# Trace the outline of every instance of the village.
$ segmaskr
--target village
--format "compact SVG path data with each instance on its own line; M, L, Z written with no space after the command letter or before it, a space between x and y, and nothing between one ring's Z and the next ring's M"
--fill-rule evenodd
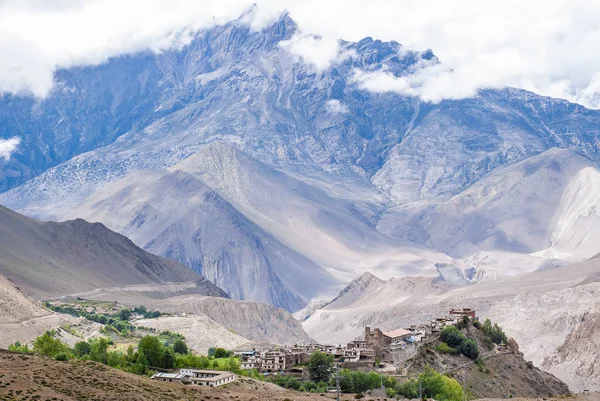
M313 344L288 347L259 349L246 349L234 350L233 354L240 359L240 369L248 371L254 370L266 376L273 375L290 375L303 379L308 376L304 367L313 353L319 351L333 356L337 366L341 369L361 370L365 371L377 369L391 373L396 372L403 361L416 352L418 346L424 342L434 333L440 332L446 326L455 325L466 316L477 321L475 310L467 308L462 309L451 309L447 315L433 319L431 323L385 331L378 328L365 327L363 338L352 341L346 344L335 345ZM161 381L191 383L203 386L217 387L234 382L238 378L236 373L212 370L182 369L177 373L168 373L160 372L153 375L152 379Z

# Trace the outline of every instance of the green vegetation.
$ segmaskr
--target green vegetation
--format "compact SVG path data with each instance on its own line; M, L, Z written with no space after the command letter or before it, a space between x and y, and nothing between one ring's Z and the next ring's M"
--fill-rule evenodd
M466 338L464 334L455 326L447 326L441 331L440 338L442 339L443 343L439 345L438 348L446 349L449 354L451 349L457 350L467 357L474 360L478 358L479 354L479 350L477 344L474 340ZM447 350L442 344L446 344Z
M496 344L507 344L507 336L498 324L492 324L490 320L486 319L483 325L483 331L486 336L489 337L492 342Z
M105 338L97 338L86 341L77 342L72 349L54 337L57 333L51 329L33 341L33 351L40 354L62 361L73 359L90 360L105 364L122 370L138 374L147 374L154 370L178 368L194 368L203 369L212 368L222 370L228 370L239 374L241 372L239 359L233 357L231 351L226 351L228 357L219 359L191 354L181 335L169 331L163 332L158 336L148 335L140 339L136 347L130 344L125 353L114 350L109 350L112 340ZM24 353L33 352L27 347L18 342L7 347L10 351ZM174 339L171 346L167 340Z
M8 349L9 351L27 354L28 353L32 353L32 350L30 349L25 345L21 345L20 341L15 343L10 345L9 344Z
M227 358L233 354L222 348L215 348L214 351L213 356L216 358ZM209 355L211 354L209 350Z
M54 305L47 301L44 303L45 307L58 313L68 314L75 317L83 317L88 320L108 326L104 328L104 334L109 334L113 332L126 336L131 334L135 330L135 326L131 325L129 321L134 313L141 315L146 319L158 318L162 313L158 311L149 311L143 306L137 307L132 310L124 308L117 311L114 304L105 304L107 303L98 304L91 301L86 301L77 299L84 302L73 305ZM115 314L106 312L102 313L95 312L98 307L107 310L115 310ZM87 311L91 308L92 312Z
M57 354L62 353L69 353L70 351L67 345L66 345L59 340L54 338L55 333L53 330L46 332L42 335L37 338L33 343L33 351L42 355L47 356L54 358Z
M175 353L181 354L183 355L188 354L189 350L186 344L182 339L178 338L173 344L173 349Z
M449 346L447 343L443 342L442 341L436 348L437 351L441 353L448 354L458 354L461 352L455 348Z
M394 377L371 372L353 371L345 369L339 372L340 378L340 391L344 393L353 393L361 395L368 391L385 387L388 397L419 398L419 382L422 386L423 396L427 398L433 398L440 401L458 401L462 399L462 388L457 381L449 377L443 375L428 367L418 378L399 383ZM243 372L246 376L261 380L268 380L282 387L303 392L322 393L335 388L335 380L331 371L327 371L327 376L322 380L300 381L294 377L281 375L265 378L255 371Z
M432 398L439 401L461 401L463 394L463 389L457 381L449 377L443 375L430 368L426 368L424 372L419 375L418 379L410 380L399 385L395 390L397 395L407 398L418 398L419 394L419 383L421 384L424 398Z
M310 377L313 382L319 382L328 380L330 378L333 365L333 356L324 353L319 351L316 351L311 354L308 364L308 369Z

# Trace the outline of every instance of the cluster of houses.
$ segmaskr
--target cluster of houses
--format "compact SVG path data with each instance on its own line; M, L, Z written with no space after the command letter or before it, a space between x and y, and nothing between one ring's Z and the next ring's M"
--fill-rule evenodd
M451 309L448 315L443 317L439 317L432 320L429 327L430 331L434 333L443 330L446 326L455 325L466 316L473 320L477 320L475 310L468 308L464 308L462 309Z
M264 374L286 374L304 376L304 371L302 366L307 364L312 353L319 351L333 356L335 361L339 363L342 368L358 369L363 368L373 368L377 362L394 362L394 353L408 349L415 349L415 345L426 340L430 334L441 331L444 327L456 324L466 316L473 320L477 319L474 309L451 309L448 315L434 319L427 325L414 326L387 331L383 331L378 328L365 327L364 338L341 345L330 345L314 344L263 350L237 350L233 353L240 358L240 368L246 370L256 370ZM221 371L188 369L182 369L177 373L156 373L151 379L172 382L180 382L215 387L234 382L238 377L233 373Z
M151 379L160 381L171 382L177 382L189 384L194 384L202 386L217 387L237 381L237 376L233 373L225 371L206 370L188 369L182 369L177 373L169 373L159 372L153 375Z
M465 316L476 320L475 310L466 308L464 309L451 309L447 316L436 318L427 325L414 326L387 331L383 331L378 328L365 327L364 337L346 344L338 345L329 345L315 344L264 350L244 350L234 351L235 355L240 357L241 369L256 370L265 374L280 373L285 372L289 374L302 373L300 366L307 363L311 354L317 350L334 356L334 360L340 363L341 368L373 368L377 362L394 362L393 354L423 341L432 333L438 332L448 325L454 325Z

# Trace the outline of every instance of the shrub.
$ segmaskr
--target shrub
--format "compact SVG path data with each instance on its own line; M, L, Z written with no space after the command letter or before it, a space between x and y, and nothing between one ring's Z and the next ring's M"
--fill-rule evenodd
M470 339L465 339L463 343L461 344L459 348L461 353L467 357L474 360L478 358L479 354L479 352L477 344L474 340Z
M25 353L31 353L31 350L26 346L28 345L21 345L21 343L17 341L17 342L8 346L8 350L12 352Z
M216 348L214 352L214 357L217 358L225 358L229 357L230 353L228 351L223 348Z
M459 347L465 339L465 336L459 331L457 327L453 326L446 326L442 331L440 337L448 346L453 347Z
M86 341L79 341L81 342L77 342L74 346L74 354L78 357L82 357L82 356L90 354L91 350L91 344Z
M468 327L471 321L469 317L465 315L465 316L461 317L463 318L457 322L456 327L460 330L464 329Z
M459 352L460 351L455 348L448 346L448 344L444 342L441 342L436 348L437 351L444 354L458 354Z
M173 351L179 354L186 354L189 352L188 348L186 344L183 340L179 339L177 339L173 344Z
M69 357L65 352L61 352L57 354L56 355L54 358L56 361L69 361Z
M36 338L33 344L34 351L42 355L53 357L60 353L69 353L70 351L68 346L57 339L53 338L52 331L47 331L42 335Z

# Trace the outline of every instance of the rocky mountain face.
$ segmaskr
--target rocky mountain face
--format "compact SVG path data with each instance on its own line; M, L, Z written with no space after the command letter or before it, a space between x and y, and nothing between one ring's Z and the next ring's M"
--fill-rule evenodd
M120 285L151 284L175 282L191 282L192 292L208 295L225 297L229 296L224 291L184 266L170 260L155 256L137 247L129 239L108 229L100 223L92 224L80 219L61 223L39 221L20 215L0 206L0 274L11 280L29 295L39 298L48 298L95 290L101 287L114 287Z
M138 246L185 264L229 291L234 298L265 301L292 311L369 271L383 278L412 275L439 276L453 284L488 281L580 260L600 251L594 242L597 195L595 189L600 135L600 112L516 89L484 90L471 99L425 103L396 93L371 93L356 80L357 73L385 70L398 77L438 61L431 51L410 52L397 43L368 39L341 43L343 55L327 70L318 70L292 56L281 44L298 30L288 15L263 30L253 31L241 20L197 33L188 45L158 54L143 53L115 58L102 65L58 71L56 88L48 98L38 101L10 95L0 99L1 137L21 136L23 143L11 161L0 161L0 203L29 215L62 221L84 216L130 237Z

